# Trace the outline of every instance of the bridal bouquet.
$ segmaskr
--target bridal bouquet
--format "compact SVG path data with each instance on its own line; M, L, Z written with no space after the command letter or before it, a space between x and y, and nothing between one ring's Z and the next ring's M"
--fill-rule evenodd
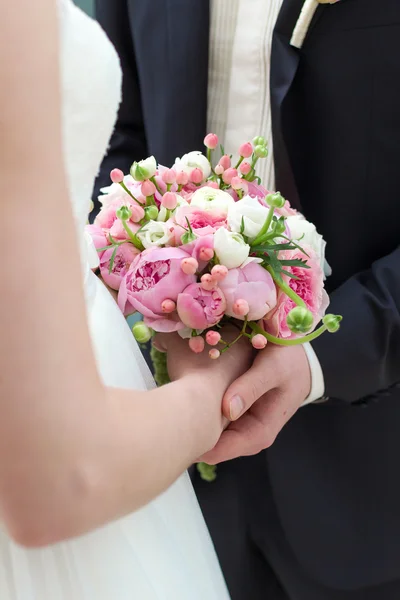
M325 243L312 224L290 206L280 193L266 191L256 174L257 161L267 156L266 142L261 136L241 145L236 165L221 147L221 156L216 164L212 160L212 153L218 146L218 136L209 133L205 138L206 156L195 150L178 159L171 169L158 165L154 156L133 165L128 176L118 169L111 171L112 184L100 198L103 207L92 225L86 227L98 252L100 273L106 284L118 292L118 303L125 316L137 311L144 317L132 330L140 343L148 341L154 332L177 332L188 341L188 347L198 354L208 348L210 359L216 359L241 337L246 337L255 349L263 349L267 343L290 345L311 341L326 331L335 332L339 327L341 316L325 315L329 300L324 288L324 255ZM229 344L221 336L221 327L229 319L238 325L238 338Z
M257 176L257 162L267 156L266 142L261 136L241 145L236 164L221 146L219 160L213 161L212 156L219 143L216 135L208 134L205 139L206 155L196 150L178 158L172 168L158 165L154 156L133 164L128 175L115 168L111 173L112 186L102 190L101 209L93 224L86 228L98 253L100 274L107 285L118 292L118 305L126 316L138 311L144 318L133 326L133 334L139 343L147 343L155 332L176 332L188 341L188 347L195 353L207 351L211 359L217 359L243 336L257 349L263 349L269 343L285 346L311 341L326 331L337 332L342 317L325 313L330 300L324 289L325 242L312 223L308 221L278 192L267 191ZM165 358L153 349L157 383L168 382ZM224 340L222 325L229 320L237 326L238 336L230 344ZM203 479L215 479L215 467L199 465Z

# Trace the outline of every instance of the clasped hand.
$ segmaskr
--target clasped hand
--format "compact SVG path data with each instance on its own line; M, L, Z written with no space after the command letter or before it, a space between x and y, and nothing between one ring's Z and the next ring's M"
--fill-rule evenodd
M225 418L221 423L221 428L216 445L198 460L211 464L215 464L243 456L253 455L272 445L280 431L299 408L309 394L311 385L311 376L307 357L302 346L281 347L270 344L263 350L255 354L248 340L243 339L216 360L211 360L206 352L196 355L189 351L187 341L180 340L179 336L157 335L155 342L157 348L168 352L168 371L172 380L196 374L207 378L210 388L210 396L215 396L218 402L222 401L222 412ZM234 328L224 331L224 339L233 338L237 333Z

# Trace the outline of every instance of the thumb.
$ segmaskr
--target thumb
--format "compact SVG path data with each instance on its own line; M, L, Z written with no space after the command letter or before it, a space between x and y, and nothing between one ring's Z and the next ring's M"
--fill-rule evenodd
M235 421L245 413L255 402L276 385L273 369L268 363L267 355L261 350L257 356L251 368L245 373L231 384L225 393L222 404L223 415L231 421Z

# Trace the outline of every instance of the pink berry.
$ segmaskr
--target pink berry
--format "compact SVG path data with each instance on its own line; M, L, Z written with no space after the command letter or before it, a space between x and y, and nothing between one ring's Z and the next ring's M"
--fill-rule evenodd
M233 177L231 181L231 186L234 190L238 190L242 189L243 185L243 182L241 177L237 176L235 177Z
M233 168L228 168L224 173L222 176L222 178L225 184L230 185L233 178L237 176L237 170Z
M219 358L220 356L220 351L218 349L214 348L209 351L209 357L214 360Z
M239 149L239 153L241 157L248 158L252 156L253 151L253 147L251 143L249 142L242 144Z
M224 280L225 278L228 274L228 270L226 266L222 265L216 265L212 268L211 273L212 277L218 282Z
M168 314L174 312L176 308L176 304L173 300L167 299L161 303L162 312Z
M264 349L265 348L267 344L267 340L264 335L260 334L256 334L251 340L252 345L255 349L260 350Z
M219 140L217 135L212 133L210 133L205 136L204 141L204 145L209 149L213 150L218 146Z
M202 247L199 252L199 256L200 260L208 262L208 261L212 259L214 255L214 251L210 248L206 247Z
M199 184L202 183L204 177L203 174L202 170L200 168L196 168L194 169L193 169L190 175L190 181L195 184Z
M163 196L161 202L162 206L167 209L169 210L173 210L176 208L177 204L177 197L175 193L171 192L166 192Z
M143 196L148 197L153 196L156 192L156 188L153 182L149 180L145 180L141 185L141 191L143 195Z
M210 346L214 346L218 344L219 343L221 339L221 335L216 331L211 330L206 333L206 341Z
M181 268L183 272L187 275L191 275L195 274L198 268L198 263L196 259L192 257L190 257L182 260L181 264Z
M197 336L195 337L190 338L189 342L189 346L192 351L196 353L200 353L204 350L205 344L204 340L201 336Z
M131 219L133 222L138 223L144 218L145 214L143 207L135 203L130 206L130 207L132 214Z
M207 183L207 187L210 187L214 189L219 189L219 187L218 183L214 181L211 181Z
M231 160L229 156L228 155L224 155L220 158L219 162L219 166L220 164L223 168L225 170L231 167Z
M224 170L223 166L219 164L217 164L214 170L216 174L217 175L219 176L223 174Z
M174 169L166 169L162 174L162 178L164 182L165 183L170 185L176 182L176 173Z
M244 175L246 175L250 173L252 166L251 168L251 164L245 161L246 162L242 162L240 166L240 172Z
M201 278L201 287L206 290L210 291L216 287L216 281L210 274L206 273Z
M249 305L247 301L243 299L237 299L233 304L232 308L235 315L240 316L244 316L248 314L249 312Z
M189 180L189 176L186 172L182 171L181 171L176 174L176 183L179 185L183 186L188 184Z
M116 184L123 182L124 178L124 174L122 170L118 169L113 169L110 174L111 181L114 183L118 183Z

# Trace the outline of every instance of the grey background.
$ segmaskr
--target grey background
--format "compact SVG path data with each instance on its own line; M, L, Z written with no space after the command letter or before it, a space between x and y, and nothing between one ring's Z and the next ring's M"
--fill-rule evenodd
M75 0L75 3L81 8L91 15L95 14L94 13L93 4L93 0Z

